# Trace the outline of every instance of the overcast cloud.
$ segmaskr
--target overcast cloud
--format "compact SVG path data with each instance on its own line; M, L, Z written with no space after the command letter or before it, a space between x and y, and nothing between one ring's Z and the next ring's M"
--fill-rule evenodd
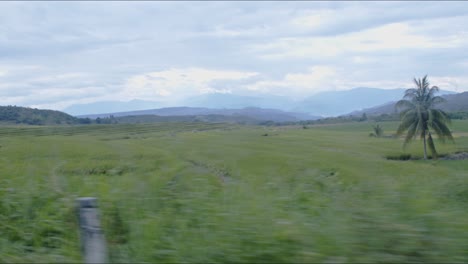
M412 86L411 79L428 74L432 84L451 91L468 91L468 28L468 2L289 2L251 2L243 1L221 2L73 2L0 2L0 105L18 105L61 110L72 104L114 100L128 101L134 99L161 101L175 104L186 97L207 93L229 93L243 95L270 94L301 98L321 91L350 89L356 87L407 88Z

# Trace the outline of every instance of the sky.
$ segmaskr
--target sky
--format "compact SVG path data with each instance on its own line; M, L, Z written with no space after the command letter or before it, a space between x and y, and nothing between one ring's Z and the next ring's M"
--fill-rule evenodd
M423 2L343 1L297 1L257 1L181 2L158 1L44 2L29 1L25 2L0 2L0 105L14 105L61 110L71 105L105 101L127 101L135 99L157 101L175 105L187 98L204 94L217 93L253 96L264 95L277 95L300 99L320 92L352 89L356 87L393 88L412 88L412 78L428 75L430 83L443 89L457 92L468 91L468 2L460 1Z

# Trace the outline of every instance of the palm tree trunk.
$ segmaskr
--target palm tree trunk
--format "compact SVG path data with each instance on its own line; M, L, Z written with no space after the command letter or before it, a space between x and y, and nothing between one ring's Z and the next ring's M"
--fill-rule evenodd
M424 152L424 160L427 160L427 155L426 140L426 131L424 131L423 136Z

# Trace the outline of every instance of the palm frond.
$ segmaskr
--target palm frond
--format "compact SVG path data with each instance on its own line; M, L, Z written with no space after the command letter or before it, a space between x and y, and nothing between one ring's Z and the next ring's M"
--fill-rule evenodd
M395 108L400 109L405 109L414 108L414 105L411 101L407 100L400 100L395 104Z
M413 80L417 88L416 90L420 90L418 89L422 87L421 80L416 78L415 78Z
M418 92L418 89L411 88L406 90L403 98L409 99L413 99L412 98L417 96Z
M406 137L405 136L403 147L406 148L407 144L414 138L417 131L416 130L416 123L412 123L408 129L408 131Z
M434 120L439 120L444 123L450 124L451 122L450 118L448 116L443 110L439 109L430 109L429 111L433 117Z
M417 117L415 112L408 112L402 119L400 124L397 130L396 134L399 136L404 132L409 129L412 125L416 125L416 123Z
M422 87L424 91L427 91L429 88L429 83L427 79L427 75L425 75L422 80Z
M441 103L446 102L446 101L447 100L442 97L438 96L434 96L430 98L430 104L433 106Z
M431 125L432 128L436 133L439 139L443 142L447 139L453 142L454 140L453 136L450 130L447 125L439 120L434 120L432 124Z
M430 93L431 97L435 95L435 93L439 92L439 90L440 90L438 86L432 86L429 90L429 95Z
M400 118L402 119L407 115L412 115L416 113L415 109L409 108L407 108L403 110L400 113Z

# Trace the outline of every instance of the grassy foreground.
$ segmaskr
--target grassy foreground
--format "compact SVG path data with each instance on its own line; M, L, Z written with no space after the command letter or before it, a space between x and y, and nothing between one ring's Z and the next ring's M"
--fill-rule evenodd
M62 127L0 127L0 262L81 262L78 228L74 205L76 197L93 196L99 198L102 222L113 262L359 262L468 262L468 162L446 160L424 161L420 160L404 161L387 160L384 156L402 154L402 140L389 138L369 138L373 124L367 123L302 127L264 127L193 123L167 123L152 125L105 125ZM457 144L435 144L441 154L468 149L468 121L457 121L452 126ZM416 140L405 152L422 156L422 143ZM380 123L386 134L394 133L397 122Z

